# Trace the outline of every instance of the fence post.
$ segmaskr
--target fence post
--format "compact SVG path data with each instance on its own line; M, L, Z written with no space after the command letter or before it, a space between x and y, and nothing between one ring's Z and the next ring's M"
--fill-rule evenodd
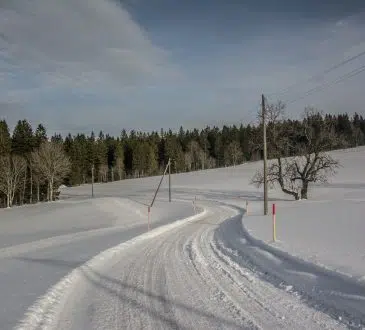
M274 203L272 206L272 221L273 237L273 241L276 242L276 206Z

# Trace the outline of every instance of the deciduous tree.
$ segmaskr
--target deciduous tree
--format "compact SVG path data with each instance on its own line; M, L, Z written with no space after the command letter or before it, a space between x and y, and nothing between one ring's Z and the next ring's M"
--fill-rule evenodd
M41 144L40 148L32 153L32 161L37 172L39 176L45 180L48 184L48 200L52 201L54 198L53 194L55 189L55 185L61 183L63 179L67 176L70 170L71 165L70 161L68 157L65 153L63 149L62 145L56 142L48 142L48 141Z
M26 161L23 157L16 155L9 155L5 156L0 156L0 191L6 195L7 201L7 207L11 207L16 193L21 187L25 173L27 165Z
M327 182L328 178L334 174L339 166L339 162L331 157L327 152L341 143L339 138L334 132L334 127L330 124L326 124L321 113L313 109L307 108L304 114L304 118L301 124L297 127L289 127L280 120L284 107L282 103L278 103L277 105L268 107L267 111L268 125L268 145L274 158L268 168L268 183L272 185L278 184L283 192L292 196L296 199L308 199L308 190L310 184L318 182L322 183ZM263 171L259 170L251 181L259 187L264 183ZM295 156L284 158L287 154L294 154Z

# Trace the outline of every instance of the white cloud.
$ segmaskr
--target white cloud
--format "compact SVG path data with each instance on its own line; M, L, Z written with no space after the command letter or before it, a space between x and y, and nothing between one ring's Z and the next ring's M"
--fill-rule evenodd
M109 0L35 0L31 1L15 0L5 0L0 3L0 48L10 63L15 63L18 67L38 73L43 73L48 84L79 84L112 82L116 84L127 85L160 79L167 79L177 73L175 68L168 61L168 54L161 49L154 46L140 26L134 22L129 13L120 6Z
M58 128L60 119L64 122L68 120L62 127L71 127L78 124L77 120L90 115L93 123L107 117L103 111L89 110L86 104L80 106L67 104L74 94L83 95L111 95L114 100L119 97L122 102L121 91L125 94L129 89L173 81L181 77L181 71L170 62L169 54L164 50L154 45L141 26L137 24L126 10L114 1L108 0L0 0L0 116L6 118L12 126L20 118L26 117L36 123L41 120L50 126ZM53 98L58 104L49 105ZM65 94L63 101L59 95Z

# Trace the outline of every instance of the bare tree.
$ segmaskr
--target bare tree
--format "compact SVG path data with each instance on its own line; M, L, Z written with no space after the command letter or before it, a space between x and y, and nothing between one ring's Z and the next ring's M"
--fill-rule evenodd
M210 169L211 169L216 167L216 160L212 157L208 157L207 160L207 168Z
M34 161L36 152L33 152L30 156L29 163L31 174L31 204L33 201L32 197L33 193L33 185L37 186L36 187L36 202L39 203L41 199L40 193L40 188L41 184L44 184L46 180L45 176L40 172L41 170ZM49 198L49 196L46 197Z
M43 183L44 179L41 175L34 170L33 171L33 176L34 182L36 185L36 191L37 201L39 204L40 200L40 185Z
M122 158L117 158L116 162L116 166L118 174L118 179L121 180L123 179L124 175L124 159Z
M241 149L240 144L236 141L232 141L228 146L228 147L225 151L225 156L226 164L235 166L243 160L243 153Z
M15 194L21 187L22 181L26 170L27 164L25 159L19 156L11 156L9 155L0 157L0 191L6 195L7 199L7 208L12 206Z
M71 164L69 159L65 153L62 147L59 143L51 142L45 141L47 142L42 143L39 149L32 153L32 161L36 170L38 176L44 180L48 182L48 200L53 201L54 199L54 193L55 185L60 183L68 174L70 170Z
M190 142L188 146L188 151L190 154L191 158L192 170L197 170L201 168L204 160L205 155L197 141L194 140Z
M114 182L114 168L112 165L111 170L111 181Z
M314 109L310 108L305 108L303 123L294 127L294 124L286 125L281 120L285 106L280 102L276 105L271 105L267 108L268 128L268 147L272 160L268 170L268 183L272 186L278 184L283 192L292 196L296 199L308 199L308 191L310 183L323 183L327 182L328 178L336 173L336 169L339 167L339 162L331 157L327 152L341 143L335 135L333 127L323 120L323 115ZM260 187L264 182L263 173L259 170L252 179L252 183ZM283 158L290 155L291 157Z
M365 138L364 134L360 128L358 127L354 127L353 130L352 134L353 142L355 146L356 147L357 147L362 144Z
M101 166L100 164L99 171L99 181L102 182L107 182L108 180L108 170L109 170L107 165L106 164L102 164Z
M193 158L191 152L187 151L184 155L185 167L187 171L191 171L192 167Z
M33 170L33 164L31 155L30 153L27 157L27 161L29 169L30 175L30 179L29 177L30 183L30 190L29 203L32 204L33 202L33 187L34 183Z

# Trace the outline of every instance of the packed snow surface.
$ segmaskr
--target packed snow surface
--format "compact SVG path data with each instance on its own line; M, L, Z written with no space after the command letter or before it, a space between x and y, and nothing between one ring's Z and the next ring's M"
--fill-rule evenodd
M115 198L96 198L92 200L69 200L10 209L0 210L0 290L1 294L0 323L0 329L10 329L16 325L30 306L52 286L69 273L72 269L81 265L100 252L144 233L148 230L147 215L147 206L129 199ZM168 203L157 201L151 213L151 229L195 214L191 204L175 201L170 206Z

